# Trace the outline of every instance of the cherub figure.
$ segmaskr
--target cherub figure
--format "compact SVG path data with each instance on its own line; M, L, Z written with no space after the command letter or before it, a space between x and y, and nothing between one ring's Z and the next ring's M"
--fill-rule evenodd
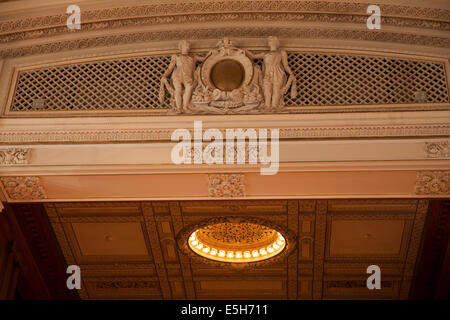
M196 54L192 55L189 55L190 45L186 40L181 40L178 45L180 52L179 54L173 55L169 66L167 70L161 79L160 100L161 104L164 100L165 87L174 98L177 112L182 113L190 106L193 90L195 86L195 68L197 62L201 62L205 59ZM170 84L167 78L171 75Z

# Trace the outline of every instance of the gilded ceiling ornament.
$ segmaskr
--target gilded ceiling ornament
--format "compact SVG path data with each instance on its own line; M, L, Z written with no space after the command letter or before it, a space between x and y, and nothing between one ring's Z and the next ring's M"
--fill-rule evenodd
M199 262L222 267L241 268L249 268L268 265L284 259L293 252L296 246L296 238L293 232L268 221L253 217L242 217L230 216L211 219L187 227L180 231L177 237L178 246L184 254Z
M415 194L420 195L450 195L450 171L424 171L422 172L418 172L417 174L415 190Z
M30 149L18 148L7 148L9 149L4 149L0 150L0 165L22 164L28 164L29 162L28 157L29 159Z
M189 237L188 244L191 250L203 257L213 260L232 263L239 263L254 262L269 259L282 252L286 244L284 237L277 231L262 225L244 222L239 223L225 222L211 225L201 228L193 232Z
M31 200L46 199L47 197L44 189L41 184L39 177L34 176L28 177L24 177L21 176L17 177L1 177L1 181L9 197L13 200Z
M208 180L208 189L210 197L222 198L237 197L245 197L244 174L208 174L207 178Z

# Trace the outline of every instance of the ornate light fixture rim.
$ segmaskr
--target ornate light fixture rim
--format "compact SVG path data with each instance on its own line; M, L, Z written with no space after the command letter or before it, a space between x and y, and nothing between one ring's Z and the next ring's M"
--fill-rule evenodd
M179 251L183 254L188 257L194 262L217 266L219 267L236 269L261 267L274 264L287 258L293 251L296 247L297 238L294 232L285 227L279 225L270 221L250 216L227 216L208 219L187 226L180 231L177 236L177 243ZM277 254L267 259L256 261L241 262L237 263L219 261L210 259L198 254L191 249L188 243L190 236L197 230L207 226L213 225L220 223L250 223L267 227L276 231L283 236L285 243L284 248Z

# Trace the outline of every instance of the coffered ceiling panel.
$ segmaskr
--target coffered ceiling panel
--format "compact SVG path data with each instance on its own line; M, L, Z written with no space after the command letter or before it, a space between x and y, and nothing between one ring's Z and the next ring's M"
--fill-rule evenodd
M142 228L140 223L73 223L72 226L79 245L81 250L82 255L144 255L148 253L142 232Z
M377 299L406 299L408 295L428 208L428 200L246 200L204 201L107 202L47 203L45 207L58 241L68 264L77 264L81 267L83 285L80 294L83 299L123 298L150 299L240 299L244 298L297 299L336 299L348 298ZM183 234L215 219L226 218L258 219L278 228L282 234L289 234L288 241L289 251L284 255L253 264L239 264L219 265L215 262L198 256L192 251L186 253L183 242ZM366 288L367 267L375 264L381 268L382 290L370 290Z
M361 255L394 255L399 253L402 240L404 225L404 220L377 220L373 221L349 220L334 220L331 224L330 256Z

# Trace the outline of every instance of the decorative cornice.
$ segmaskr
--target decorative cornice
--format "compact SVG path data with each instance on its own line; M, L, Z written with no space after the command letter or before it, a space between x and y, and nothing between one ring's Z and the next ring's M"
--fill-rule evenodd
M425 171L419 172L417 174L415 190L415 194L420 195L450 195L450 171Z
M10 199L15 200L31 200L46 199L47 197L43 188L40 181L40 178L35 176L27 177L0 177L1 181Z
M238 14L244 12L249 14L274 12L279 13L317 13L326 14L332 12L341 14L366 15L368 3L354 3L319 1L266 1L257 0L253 1L223 1L193 2L165 3L137 6L110 7L93 10L83 10L83 30L86 23L101 21L105 23L116 20L123 20L128 18L157 17L161 19L168 16L172 19L176 16L183 15L187 13L207 15L217 13ZM65 25L68 14L51 15L3 21L0 25L0 33L9 33L32 29L47 28ZM383 16L408 17L416 19L439 20L446 21L450 20L450 10L394 5L387 5L381 4L380 6Z
M93 37L25 46L16 48L7 48L0 50L0 58L16 57L33 54L42 54L67 50L72 50L90 48L101 46L109 46L134 43L141 43L151 41L163 41L189 39L216 39L226 37L266 37L271 35L282 38L315 39L356 40L390 42L404 44L413 44L425 46L450 48L450 38L412 34L380 31L374 32L369 32L365 30L345 30L317 28L260 27L253 27L204 28L189 29L185 28L176 30L157 31L135 32Z
M59 142L73 143L82 142L121 142L144 141L170 141L173 129L155 129L127 129L119 130L115 129L93 130L78 130L40 131L32 130L26 131L10 130L0 131L0 143L26 143ZM444 124L437 124L435 125L394 125L390 126L386 125L359 126L311 127L290 127L280 128L280 139L313 138L382 137L435 136L450 135L450 125Z
M207 174L208 184L208 191L210 197L220 198L243 197L245 196L244 174Z
M5 165L24 164L28 164L29 162L30 149L18 148L9 148L7 149L0 149L0 165Z
M119 28L131 26L144 26L165 24L190 23L224 22L245 21L280 21L299 22L303 21L310 22L333 23L352 23L365 24L367 19L367 14L356 14L350 15L346 14L298 12L287 13L265 12L234 12L230 13L225 13L185 14L164 16L128 18L117 20L83 22L83 31L89 31ZM54 36L74 32L65 26L44 27L43 28L23 31L18 29L13 32L0 35L0 43L5 43L13 41L20 41ZM430 29L447 31L450 30L450 23L446 21L399 17L390 17L382 16L382 24L400 27L406 27Z
M450 144L448 140L447 141L431 142L427 142L426 141L424 150L425 152L425 156L428 158L450 158Z

